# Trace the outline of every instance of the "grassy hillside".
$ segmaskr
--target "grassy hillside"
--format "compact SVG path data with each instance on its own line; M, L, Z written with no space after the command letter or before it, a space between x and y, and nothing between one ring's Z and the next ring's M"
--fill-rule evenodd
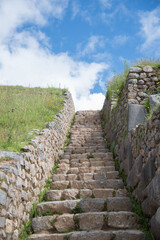
M41 130L45 127L44 123L49 121L53 121L53 116L61 110L65 98L64 94L65 90L58 89L54 88L45 88L47 89L39 88L27 88L19 86L0 86L0 150L15 151L20 151L21 147L27 144L33 137L36 131L29 132L33 129L37 129Z

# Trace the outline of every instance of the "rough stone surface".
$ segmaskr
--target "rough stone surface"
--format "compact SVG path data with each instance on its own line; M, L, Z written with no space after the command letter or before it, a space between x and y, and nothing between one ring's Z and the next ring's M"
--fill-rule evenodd
M113 197L111 198L107 198L106 202L107 204L107 210L110 211L131 211L132 209L132 203L130 199L126 197Z
M129 104L128 109L128 131L131 131L134 127L135 129L136 125L140 124L144 122L145 122L145 110L144 112L145 107L141 105L135 104Z
M70 231L74 229L75 225L73 218L73 215L67 214L63 214L65 215L58 216L55 221L54 225L57 231L60 232L65 232Z
M78 218L79 222L79 226L81 230L90 230L94 229L95 230L102 229L104 222L104 220L103 213L99 213L95 212L97 213L90 213L76 214L75 217Z
M151 229L155 236L159 236L160 234L160 226L159 228L160 224L160 207L159 207L156 213L152 218L150 223L151 225Z
M53 231L54 227L53 226L54 217L52 216L46 216L42 217L34 218L32 222L32 227L35 233L36 233L40 232L44 230L47 231Z
M148 66L144 66L143 69L144 72L153 72L153 70L151 66L147 65Z
M5 218L4 217L0 217L0 228L4 228L5 224Z
M150 103L152 110L153 112L154 110L154 109L159 103L160 105L160 94L155 94L157 95L150 95L149 97Z
M7 194L3 191L0 189L0 204L4 206L6 205Z
M138 217L133 213L129 212L125 212L121 211L122 212L112 212L108 213L108 225L109 227L118 228L130 228L137 227L138 225Z
M84 199L80 200L79 205L79 206L82 210L84 212L94 212L103 211L104 209L104 199L98 198L100 199L96 198L92 198L94 199Z

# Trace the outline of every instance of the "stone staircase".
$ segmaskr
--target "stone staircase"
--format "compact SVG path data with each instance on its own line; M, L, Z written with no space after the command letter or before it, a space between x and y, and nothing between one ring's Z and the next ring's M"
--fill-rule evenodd
M46 201L37 205L36 209L38 216L32 220L32 227L35 233L29 237L28 240L101 240L145 240L145 235L142 231L136 230L138 227L138 218L136 214L131 211L132 207L132 202L128 197L122 181L118 176L118 172L115 169L112 153L108 151L103 135L99 111L81 111L76 114L74 125L71 130L71 138L70 143L65 150L64 155L60 161L56 172L53 176L53 180L51 184L51 189L46 194Z

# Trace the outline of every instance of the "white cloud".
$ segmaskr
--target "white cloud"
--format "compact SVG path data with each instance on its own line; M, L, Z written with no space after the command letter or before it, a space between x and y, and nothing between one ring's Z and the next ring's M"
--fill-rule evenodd
M87 43L83 48L82 43L78 45L78 52L80 56L85 56L93 53L97 51L98 48L103 48L105 45L104 37L100 36L96 36L94 35L90 37Z
M153 51L156 55L156 53L159 48L159 53L157 54L160 54L160 6L158 7L152 11L142 12L139 13L139 16L141 25L141 29L140 34L143 39L144 37L144 42L141 47L143 51L153 50Z
M41 26L45 25L47 22L47 18L51 15L56 18L61 19L68 4L68 0L40 0L42 1L36 0L11 0L13 1L7 0L1 0L0 5L0 42L5 41L7 37L14 33L17 27L21 27L24 23L30 23L37 24Z
M111 6L111 1L113 0L99 0L100 3L103 8L104 9L112 7Z
M112 43L112 45L122 45L126 43L129 38L128 36L124 35L118 35L114 37Z
M78 16L82 18L84 20L91 25L93 24L93 19L90 13L89 9L83 7L83 6L81 2L82 1L76 0L72 0L71 11L72 9L72 19L73 19Z
M93 93L95 94L90 94L87 96L83 96L79 99L77 99L75 100L76 106L78 106L77 110L95 110L99 109L98 110L102 109L105 98L105 96L101 93Z
M75 18L80 11L80 6L78 2L77 1L73 1L72 4L72 18Z
M110 53L106 52L100 52L93 54L93 59L97 62L102 62L100 61L107 62L111 62L112 60L112 55Z
M111 21L113 21L115 17L116 21L117 19L125 16L127 20L128 17L132 17L131 13L129 11L123 3L120 4L118 4L114 9L112 12L107 12L107 13L104 11L102 11L101 15L102 21L106 23L107 24L111 24Z

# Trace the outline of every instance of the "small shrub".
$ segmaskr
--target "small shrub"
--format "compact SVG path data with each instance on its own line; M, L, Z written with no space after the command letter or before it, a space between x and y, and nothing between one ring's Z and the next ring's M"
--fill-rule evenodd
M79 207L79 203L77 203L76 207L73 207L72 212L73 214L82 213L82 209Z
M94 158L93 154L89 154L88 156L87 154L87 159Z

